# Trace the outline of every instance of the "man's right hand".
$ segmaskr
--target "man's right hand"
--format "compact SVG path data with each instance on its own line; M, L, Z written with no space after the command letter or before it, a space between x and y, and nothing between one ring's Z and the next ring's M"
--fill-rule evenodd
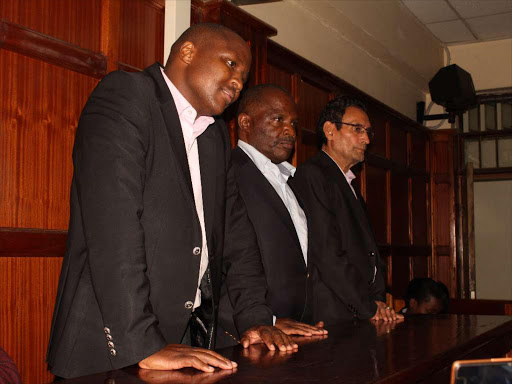
M274 351L276 345L280 351L297 351L298 346L290 337L274 326L260 325L262 326L255 326L245 331L241 338L240 342L244 348L248 348L250 345L264 343L270 351Z
M180 344L170 344L159 351L139 362L139 367L144 369L161 370L175 370L187 367L191 367L206 372L213 372L215 367L222 369L233 369L237 367L237 363L230 360L213 351L201 348L192 347Z
M325 335L329 332L324 329L324 323L321 321L314 326L296 321L291 319L285 318L277 318L276 320L275 327L278 328L283 332L288 335L314 336L320 336Z

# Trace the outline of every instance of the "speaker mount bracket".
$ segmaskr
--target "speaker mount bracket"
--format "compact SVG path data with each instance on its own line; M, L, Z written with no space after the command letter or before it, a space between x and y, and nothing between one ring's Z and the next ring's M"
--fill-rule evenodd
M424 121L428 121L448 119L449 123L455 123L456 112L452 111L448 111L448 113L438 114L425 115L425 102L421 101L417 103L417 122L422 125Z

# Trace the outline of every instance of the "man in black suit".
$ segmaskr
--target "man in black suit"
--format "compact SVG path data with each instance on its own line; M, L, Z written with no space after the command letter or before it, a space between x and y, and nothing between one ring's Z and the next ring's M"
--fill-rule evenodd
M295 103L288 92L275 85L258 85L247 90L241 99L237 115L239 141L232 153L232 160L235 178L242 198L247 208L249 218L255 230L267 284L267 302L274 314L275 326L288 334L298 334L306 336L327 334L321 322L314 326L306 324L312 321L310 302L312 298L309 269L308 232L306 217L290 184L296 169L287 161L294 149L298 119ZM238 332L233 321L233 309L225 289L223 289L219 311L218 346L231 345L238 336Z
M315 254L315 266L318 273L314 282L315 296L314 306L316 318L322 318L327 325L341 320L354 318L393 321L403 318L385 304L385 289L383 269L374 235L372 231L363 198L355 186L350 183L355 177L350 168L364 160L364 153L373 135L365 105L359 100L344 96L338 96L327 104L321 114L317 127L317 132L322 150L297 169L295 182L309 214L309 228L312 233L310 246Z
M243 346L258 342L274 343L283 351L297 347L287 336L272 326L272 314L265 302L266 285L253 231L238 193L230 164L230 143L225 123L213 118L238 98L250 68L251 54L247 44L231 30L217 25L202 24L189 29L174 43L165 70L157 63L139 73L114 72L106 76L92 93L82 113L76 135L73 153L74 171L71 192L71 214L67 245L60 278L47 357L51 372L60 377L73 377L121 368L134 364L147 369L177 369L188 366L210 373L216 367L232 370L237 364L208 349L213 348L220 287L224 243L229 243L231 252L225 255L226 282L237 312L237 325L244 333Z

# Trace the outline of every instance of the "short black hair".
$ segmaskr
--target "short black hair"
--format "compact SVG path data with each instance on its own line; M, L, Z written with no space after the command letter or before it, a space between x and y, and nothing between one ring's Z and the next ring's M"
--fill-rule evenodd
M243 39L235 32L227 27L219 24L211 23L200 23L191 26L181 34L179 38L172 44L170 54L167 62L174 56L178 53L181 47L184 42L189 41L193 43L198 46L205 44L212 38L212 34L219 36L226 36L229 34L234 34L239 37L243 42Z
M243 93L238 106L237 113L237 117L242 113L248 113L250 109L257 105L260 105L262 101L262 95L265 91L270 90L277 90L282 92L288 96L292 101L294 101L289 91L282 87L278 85L272 84L261 84L249 88Z
M430 278L415 278L409 282L405 297L406 305L409 309L410 300L415 299L419 304L428 300L432 297L439 299L442 306L441 313L446 312L448 308L449 296L449 292L446 286L441 282L437 282Z
M348 95L339 94L332 100L327 103L320 115L317 125L317 136L318 144L320 148L328 142L323 129L325 122L330 121L330 122L342 120L346 110L349 107L357 107L367 113L366 105L359 99ZM341 130L341 125L336 124L336 129Z

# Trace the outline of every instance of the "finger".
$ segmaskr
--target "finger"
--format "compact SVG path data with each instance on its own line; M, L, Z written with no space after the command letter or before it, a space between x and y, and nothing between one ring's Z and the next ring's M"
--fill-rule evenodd
M320 329L324 332L321 334L325 335L329 333L328 332L324 327L325 325L323 321L319 321L315 326L319 329Z
M308 331L311 332L312 335L322 335L327 333L328 332L324 329L323 328L323 324L322 322L322 326L319 327L318 324L315 326L310 325L306 324Z
M177 366L173 369L178 369L186 367L191 367L199 370L205 372L214 372L214 368L211 366L207 364L202 360L195 356L190 356L190 355L179 359L177 359L176 364Z
M298 344L297 344L293 341L291 337L285 334L282 334L280 335L283 343L281 347L281 344L279 347L280 350L283 351L282 346L283 346L287 352L298 348Z
M285 351L287 350L287 346L285 344L284 339L288 337L283 333L276 329L274 332L274 330L266 332L262 335L266 345L270 350L270 346L274 347L274 345L277 346L280 351Z
M244 348L248 348L251 344L251 341L249 337L247 336L243 336L240 341L241 343Z
M273 344L279 345L274 341L276 341L271 333L266 329L260 331L260 336L263 341L269 350L274 351L275 349L275 345ZM280 333L281 332L277 333L280 334Z
M302 323L298 323L293 327L292 332L283 332L288 335L295 334L306 336L311 336L314 334L324 334L323 330L311 325Z
M288 335L295 335L308 336L312 336L312 331L309 329L305 327L296 326L292 328L287 330L286 333L284 330L283 332Z
M204 363L209 365L213 367L217 367L223 369L233 369L236 365L236 363L231 361L216 353L212 351L206 350L206 351L202 350L194 353L192 355L200 360Z
M192 353L198 357L205 355L209 355L205 357L209 359L207 362L211 365L213 365L219 367L221 366L214 364L210 363L212 362L219 362L219 364L224 364L227 368L225 369L230 369L236 367L237 363L226 358L218 353L211 350L209 350L201 348L194 348ZM198 355L195 354L197 353Z

